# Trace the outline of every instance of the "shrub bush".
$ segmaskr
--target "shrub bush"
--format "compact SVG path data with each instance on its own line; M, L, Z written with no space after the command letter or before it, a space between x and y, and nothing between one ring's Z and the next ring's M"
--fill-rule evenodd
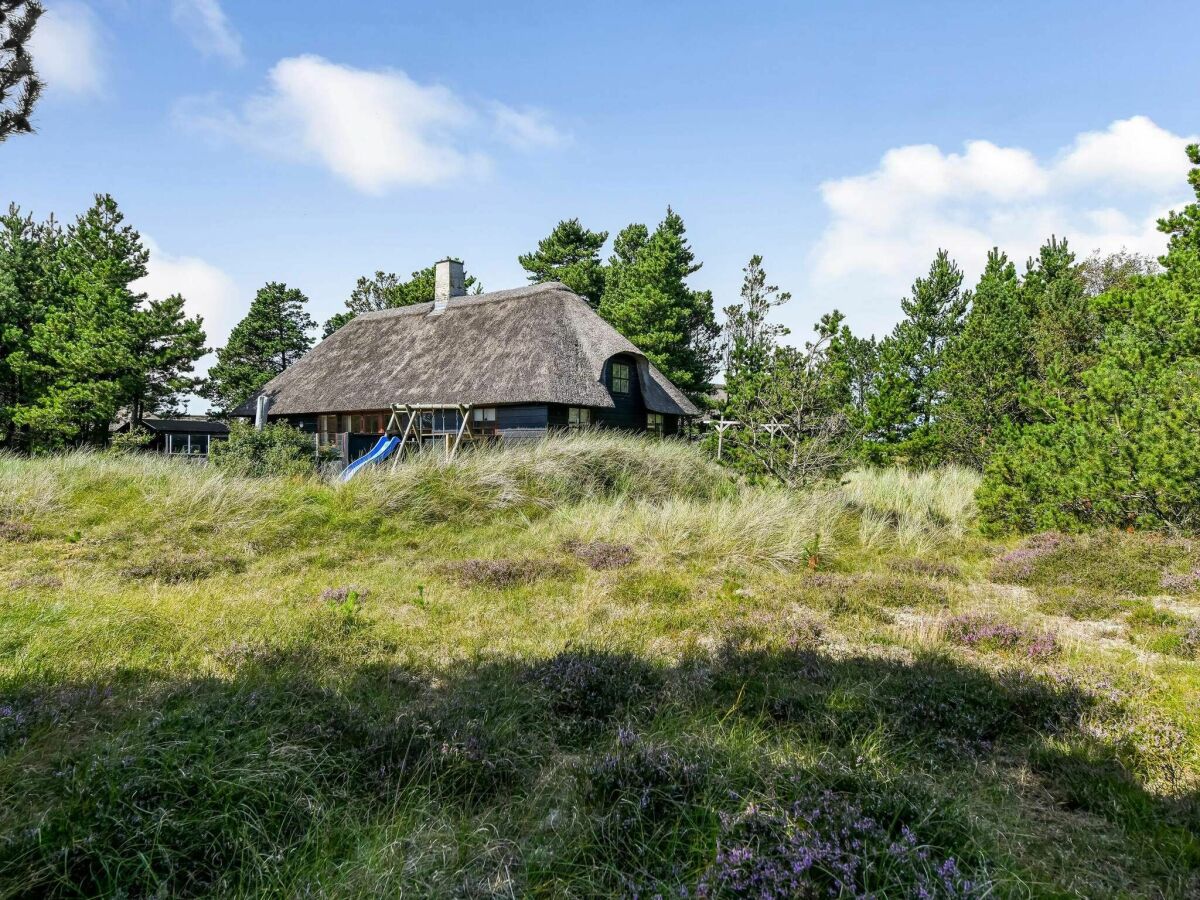
M314 473L320 460L312 436L284 423L272 423L259 430L247 423L238 422L231 425L228 440L212 442L209 456L211 465L242 476L303 475Z

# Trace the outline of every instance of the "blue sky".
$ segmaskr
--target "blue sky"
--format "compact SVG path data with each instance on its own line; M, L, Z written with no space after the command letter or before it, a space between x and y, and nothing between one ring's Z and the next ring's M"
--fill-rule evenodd
M994 243L1022 261L1051 231L1068 235L1082 252L1121 247L1157 253L1153 216L1188 199L1182 144L1200 131L1200 55L1194 51L1200 8L1188 3L627 3L307 2L303 0L45 0L49 10L34 51L50 88L36 116L37 133L0 146L0 196L40 215L74 216L97 190L111 192L154 249L149 291L184 293L219 343L263 282L280 279L307 292L318 321L339 309L358 275L379 269L407 273L453 253L492 290L524 281L516 259L565 216L614 233L632 220L655 224L669 203L682 214L703 267L693 284L714 290L718 306L735 299L747 257L762 252L771 279L795 295L780 315L800 339L829 307L843 308L856 330L881 333L895 321L899 299L939 246L947 246L973 276Z

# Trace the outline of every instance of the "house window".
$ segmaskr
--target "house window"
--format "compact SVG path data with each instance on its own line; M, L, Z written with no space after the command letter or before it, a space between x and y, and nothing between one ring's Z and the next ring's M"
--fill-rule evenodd
M647 430L660 435L664 434L664 417L662 413L647 412Z
M193 455L206 455L208 451L208 435L192 435L189 439L189 452Z
M168 434L169 452L173 454L188 454L188 436L185 434Z
M591 423L591 409L584 407L568 407L568 426L573 429L587 428Z
M629 393L630 389L631 373L631 368L627 363L614 362L611 367L611 388L614 393Z
M477 407L472 410L472 426L478 433L489 433L495 431L496 427L496 407Z
M326 435L332 435L338 433L338 416L330 414L318 415L318 424L317 429L319 434Z

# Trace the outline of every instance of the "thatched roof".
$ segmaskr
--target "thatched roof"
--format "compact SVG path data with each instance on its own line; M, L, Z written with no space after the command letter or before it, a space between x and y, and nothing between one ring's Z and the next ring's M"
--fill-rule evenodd
M519 403L551 403L607 408L615 404L601 380L605 362L617 353L637 358L644 403L649 410L669 414L698 415L697 408L631 344L564 284L551 282L510 290L452 298L444 310L434 311L432 302L363 314L350 321L269 383L259 392L270 398L270 414L304 414L382 409L393 403L471 404L485 406ZM240 415L253 415L257 394L234 412Z

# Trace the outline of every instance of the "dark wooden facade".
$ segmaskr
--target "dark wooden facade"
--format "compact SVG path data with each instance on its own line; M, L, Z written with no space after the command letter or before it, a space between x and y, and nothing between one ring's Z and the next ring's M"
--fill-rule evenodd
M213 442L227 439L230 430L225 423L197 418L179 419L145 419L139 426L150 433L151 439L143 449L148 452L154 452L183 457L206 457ZM124 433L130 430L131 424L127 423L115 429L114 433Z

